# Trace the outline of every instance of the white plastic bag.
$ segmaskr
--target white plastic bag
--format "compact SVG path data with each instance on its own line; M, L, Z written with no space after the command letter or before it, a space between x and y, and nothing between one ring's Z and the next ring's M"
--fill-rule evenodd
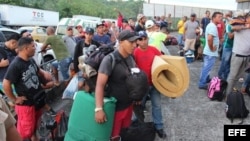
M74 77L73 77L64 91L62 97L62 99L73 99L73 98L75 94L78 90L78 75L74 75Z

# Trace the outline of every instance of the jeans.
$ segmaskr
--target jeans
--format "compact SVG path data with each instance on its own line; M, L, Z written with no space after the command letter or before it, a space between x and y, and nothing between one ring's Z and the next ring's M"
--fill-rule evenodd
M245 80L242 85L243 88L246 88L247 85L250 84L250 73L247 73L246 79Z
M54 61L52 64L54 67L61 71L61 72L63 79L64 80L68 80L70 76L69 75L69 68L71 61L72 63L72 58L70 57L66 57L68 58L63 59L60 61Z
M178 45L180 46L184 46L183 35L184 34L178 34Z
M230 71L230 65L232 53L232 48L225 48L224 46L222 54L221 63L218 73L218 75L221 79L226 80L227 80L228 75Z
M199 82L198 86L201 87L207 87L207 83L210 78L209 79L209 74L211 70L215 63L217 57L215 56L202 55L204 56L203 60L204 58L204 62L201 70Z
M149 94L151 102L152 108L152 113L153 121L155 125L156 130L163 129L163 121L162 117L161 102L161 96L160 92L158 92L154 86L150 86L149 89ZM146 102L146 96L145 96L142 102L143 106L145 106Z

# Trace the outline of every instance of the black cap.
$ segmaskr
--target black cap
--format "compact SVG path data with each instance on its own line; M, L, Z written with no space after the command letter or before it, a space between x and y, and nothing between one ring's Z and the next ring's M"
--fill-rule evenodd
M122 41L127 40L132 42L140 38L139 36L136 36L135 32L131 32L130 30L124 30L120 32L118 38L119 41Z
M85 30L86 33L90 34L94 34L94 29L89 27L88 26Z
M128 23L128 20L126 19L122 19L122 23Z

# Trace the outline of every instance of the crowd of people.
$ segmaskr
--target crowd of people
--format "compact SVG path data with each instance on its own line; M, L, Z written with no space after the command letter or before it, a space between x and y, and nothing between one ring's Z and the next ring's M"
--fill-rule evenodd
M144 111L146 107L147 97L150 97L152 112L152 118L155 126L156 132L160 138L165 139L167 135L164 129L161 104L161 94L154 86L151 79L151 67L155 56L167 54L166 43L172 36L168 34L173 24L170 13L168 16L155 17L151 20L142 14L138 14L135 22L132 18L127 19L118 11L118 16L117 23L108 21L104 21L97 24L95 29L78 25L76 27L68 26L64 37L55 35L55 30L52 26L46 29L48 37L41 48L42 52L46 52L46 48L52 48L55 54L57 60L52 63L53 75L43 70L36 64L33 58L36 48L36 44L28 32L24 31L20 34L14 34L7 39L0 51L0 80L3 86L4 93L13 104L18 117L14 118L0 97L0 139L4 140L12 141L15 136L15 141L24 140L30 140L34 141L38 140L36 133L37 122L39 118L44 111L52 115L56 113L45 101L45 90L57 86L64 81L68 82L72 77L69 72L70 68L78 78L78 90L82 90L89 91L86 74L80 67L79 57L87 54L102 46L111 46L115 48L114 55L115 59L119 62L112 68L112 58L106 56L101 63L98 72L95 89L91 90L95 92L96 98L95 119L97 123L101 124L107 120L103 106L103 101L107 84L109 88L109 95L117 99L112 132L110 136L112 141L116 141L120 140L120 133L122 128L128 128L133 120L138 118L133 116L134 109L139 105ZM221 49L221 64L218 75L221 79L227 80L228 84L227 91L227 95L231 92L236 82L242 75L248 65L250 53L250 45L248 39L250 39L250 15L246 13L239 13L234 17L231 11L225 14L224 19L222 12L214 12L210 18L210 11L206 11L205 15L200 22L196 20L197 14L191 13L189 20L186 15L177 23L178 33L178 45L183 48L184 53L194 53L196 49L195 44L201 37L205 38L205 43L203 51L203 63L198 84L199 89L207 89L210 78L209 74L213 67ZM149 91L143 99L135 101L129 98L129 93L124 80L132 68L138 68L146 73L148 79ZM242 93L248 84L250 79L250 74L242 87ZM74 27L78 30L78 35L74 35ZM59 78L58 71L62 73L62 79ZM246 20L241 23L234 20ZM18 121L15 127L15 119ZM1 123L5 124L3 128Z

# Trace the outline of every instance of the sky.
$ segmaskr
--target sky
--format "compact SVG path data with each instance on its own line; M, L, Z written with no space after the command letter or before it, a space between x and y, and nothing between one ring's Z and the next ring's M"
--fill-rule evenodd
M237 4L236 0L150 0L150 3L164 4L177 5L189 6L196 7L209 8L218 9L235 10L237 9Z

